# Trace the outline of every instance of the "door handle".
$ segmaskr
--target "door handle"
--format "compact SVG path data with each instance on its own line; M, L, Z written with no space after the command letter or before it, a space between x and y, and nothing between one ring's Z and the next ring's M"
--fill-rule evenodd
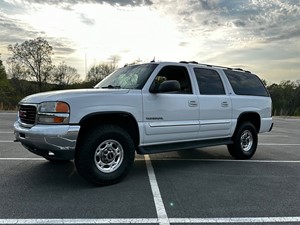
M188 102L188 105L191 107L197 107L198 105L197 101L191 100Z
M228 107L228 105L229 105L227 101L223 101L221 104L222 107Z

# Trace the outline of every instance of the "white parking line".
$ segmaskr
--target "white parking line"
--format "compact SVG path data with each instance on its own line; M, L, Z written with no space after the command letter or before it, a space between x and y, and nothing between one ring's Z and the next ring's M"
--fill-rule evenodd
M171 218L168 220L172 223L194 223L198 224L205 223L213 224L226 223L236 223L240 224L247 223L277 223L296 222L300 222L300 217L244 217L246 218L240 217L242 218Z
M12 140L0 140L0 143L14 143L14 141Z
M144 156L148 173L150 184L152 191L153 196L157 214L159 223L161 225L168 225L170 224L168 218L163 202L158 185L154 171L152 165L150 158L148 155L146 155Z
M0 219L0 224L142 224L149 224L158 223L158 219L152 218L144 218L118 219L107 219L103 218L105 219Z
M151 224L160 223L158 218L126 218L114 219L104 218L102 219L0 219L0 224L30 224L34 225L37 224ZM173 223L196 224L218 224L225 223L229 224L260 223L285 223L289 222L291 223L296 222L300 222L300 217L236 217L238 218L232 217L234 218L168 218L168 224Z
M17 112L0 112L0 115L10 115L14 114L17 115Z
M44 158L0 158L0 162L1 160L4 161L43 161L47 159Z
M278 143L258 143L259 146L269 146L267 145L276 146L300 146L300 144L296 143L297 144L292 144Z
M300 163L300 160L246 160L226 159L193 159L173 158L158 158L156 159L152 159L152 161L191 161L210 162L229 162L256 163ZM0 158L0 161L45 161L46 159L41 157L41 158L30 157L26 158L16 158L13 157L9 158ZM135 161L144 161L145 159L140 158L136 158ZM146 160L146 164L147 166L147 162Z
M255 160L251 159L247 160L227 159L193 159L175 158L159 158L157 159L152 159L152 161L194 161L211 162L236 162L241 163L239 162L246 163L300 163L300 160Z

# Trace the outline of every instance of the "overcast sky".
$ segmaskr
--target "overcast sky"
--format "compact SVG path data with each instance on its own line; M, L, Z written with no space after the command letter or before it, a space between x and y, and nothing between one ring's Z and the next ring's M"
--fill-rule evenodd
M234 67L239 67L249 70L270 82L278 83L282 80L295 80L300 79L300 0L207 0L62 0L45 1L41 0L0 0L0 48L1 58L4 62L10 55L6 48L10 44L21 43L26 40L41 37L47 40L54 49L53 62L57 64L63 61L68 65L75 67L83 77L88 69L97 62L110 60L113 56L119 58L120 66L138 59L145 61L150 61L154 58L160 61L179 61L183 60Z

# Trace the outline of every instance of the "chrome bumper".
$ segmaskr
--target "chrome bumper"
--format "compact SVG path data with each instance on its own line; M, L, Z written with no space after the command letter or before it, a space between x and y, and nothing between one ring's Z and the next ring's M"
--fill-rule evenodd
M76 125L36 125L30 128L27 128L20 125L18 121L14 123L14 131L16 140L21 142L24 147L35 154L40 155L47 158L64 159L73 159L74 157L76 142L80 128L80 126Z

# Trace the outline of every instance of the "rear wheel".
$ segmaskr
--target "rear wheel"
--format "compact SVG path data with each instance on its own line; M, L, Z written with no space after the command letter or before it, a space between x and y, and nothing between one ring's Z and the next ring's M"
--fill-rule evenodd
M133 164L135 155L135 150L133 141L130 135L123 129L114 125L103 125L91 129L81 139L75 154L75 163L78 173L91 183L98 185L107 185L116 183L122 180L128 173Z
M252 123L247 122L243 122L237 129L232 139L233 140L233 144L227 145L228 150L231 155L232 156L237 159L249 159L255 154L257 147L258 139L256 130Z

